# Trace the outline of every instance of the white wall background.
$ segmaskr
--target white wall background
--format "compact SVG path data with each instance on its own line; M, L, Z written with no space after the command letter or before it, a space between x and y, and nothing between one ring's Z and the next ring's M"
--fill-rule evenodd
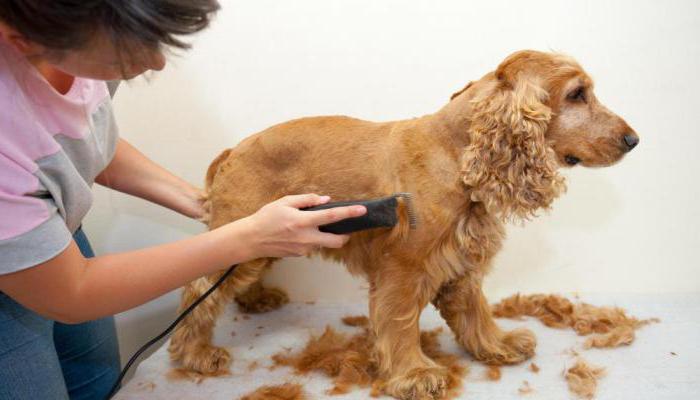
M700 138L698 134L700 51L700 2L692 1L456 1L222 0L223 9L212 28L195 39L194 50L172 60L165 72L121 86L114 102L123 137L175 173L195 183L202 182L205 169L219 151L272 124L303 115L344 114L372 120L402 119L433 112L442 106L453 92L492 69L512 51L526 48L561 51L574 56L595 79L598 97L639 132L642 144L620 164L610 169L590 170L576 168L567 173L570 188L551 213L521 227L510 227L507 241L485 286L491 299L517 292L691 292L700 290L699 184L696 176L700 171ZM97 188L97 202L85 226L100 254L141 248L189 236L201 231L202 226L152 204ZM346 301L364 299L364 282L351 278L341 267L316 260L285 260L269 279L289 290L294 300ZM117 317L124 356L172 320L179 296L173 293Z

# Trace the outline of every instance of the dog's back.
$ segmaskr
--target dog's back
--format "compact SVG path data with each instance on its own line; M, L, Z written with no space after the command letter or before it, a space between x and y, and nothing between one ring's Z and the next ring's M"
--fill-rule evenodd
M378 197L392 192L394 186L389 171L395 170L393 154L398 136L391 134L390 123L375 123L347 117L334 116L297 119L273 126L244 140L237 147L225 151L212 162L207 173L207 190L211 204L212 215L210 225L213 228L252 213L265 204L287 194L314 193L329 195L335 200Z

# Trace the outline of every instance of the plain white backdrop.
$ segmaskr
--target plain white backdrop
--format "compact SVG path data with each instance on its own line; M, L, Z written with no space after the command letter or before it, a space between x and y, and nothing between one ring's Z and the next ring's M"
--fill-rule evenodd
M700 226L698 174L700 170L700 136L698 130L700 82L700 1L518 1L258 0L252 1L222 0L223 9L210 29L194 38L194 50L171 59L166 71L121 86L114 102L122 136L160 164L195 184L202 184L206 167L220 151L273 124L301 116L341 114L372 120L404 119L434 112L447 102L452 93L496 67L509 53L521 49L554 50L573 55L594 78L598 98L631 125L640 135L642 143L617 166L595 170L575 168L567 172L569 192L556 202L552 212L522 226L509 226L507 240L485 285L491 300L517 292L646 293L700 291L698 260L700 253ZM96 188L96 203L85 226L98 254L131 250L187 237L204 230L200 224L138 199ZM268 280L287 289L293 300L356 301L366 296L364 281L350 277L341 266L314 259L293 259L278 264ZM173 318L179 295L175 292L117 317L123 356L128 354L167 325Z

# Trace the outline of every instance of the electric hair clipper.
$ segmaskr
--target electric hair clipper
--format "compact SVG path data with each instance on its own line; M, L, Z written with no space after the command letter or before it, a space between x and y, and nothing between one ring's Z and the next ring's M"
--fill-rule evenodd
M311 207L301 209L307 211L323 210L332 208L356 205L361 205L366 207L367 211L363 216L346 219L325 225L319 226L319 230L323 232L338 234L345 234L370 229L384 227L394 227L399 221L397 210L400 201L404 203L406 210L410 228L415 229L417 225L417 220L411 193L397 193L391 196L377 199L333 202Z

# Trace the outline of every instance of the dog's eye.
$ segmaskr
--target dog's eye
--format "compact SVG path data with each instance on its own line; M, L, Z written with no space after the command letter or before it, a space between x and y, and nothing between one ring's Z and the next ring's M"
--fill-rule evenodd
M579 163L581 160L577 157L570 155L566 155L565 158L566 163L572 166L573 166Z
M567 99L578 102L586 102L586 97L585 88L581 86L575 89L567 95Z

